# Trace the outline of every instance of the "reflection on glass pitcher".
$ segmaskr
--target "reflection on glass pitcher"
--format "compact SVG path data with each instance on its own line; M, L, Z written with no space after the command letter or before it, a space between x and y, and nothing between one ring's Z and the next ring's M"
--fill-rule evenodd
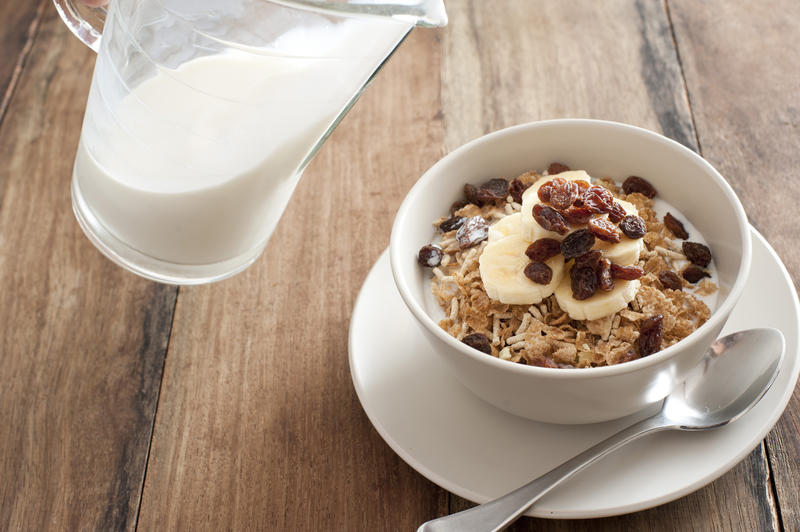
M220 280L244 269L260 255L276 225L305 166L381 65L414 26L439 26L447 23L442 0L402 1L174 0L112 0L107 10L102 37L69 0L53 0L72 31L98 53L72 180L73 207L80 225L93 243L109 258L139 275L163 282L191 284Z

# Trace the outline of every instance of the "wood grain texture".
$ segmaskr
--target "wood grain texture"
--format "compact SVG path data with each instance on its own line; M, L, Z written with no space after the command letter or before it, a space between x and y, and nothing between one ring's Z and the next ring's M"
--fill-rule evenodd
M800 192L800 56L795 47L787 46L786 36L800 34L800 3L790 0L771 2L768 8L756 10L742 3L716 1L704 2L669 0L670 7L703 154L732 184L742 202L751 222L769 241L784 261L797 286L800 279L800 257L794 213ZM800 530L800 399L800 390L796 389L794 395L777 427L768 435L767 446L784 530Z
M555 118L598 118L624 122L659 131L691 147L695 141L681 76L666 17L660 3L646 0L605 2L591 5L550 1L532 3L522 0L497 3L470 1L448 3L450 23L445 32L443 68L443 106L446 128L446 148L450 151L464 142L487 132L527 121Z
M371 427L354 393L348 368L347 331L354 300L369 269L387 244L392 220L404 194L421 173L441 156L443 128L439 117L439 31L414 31L312 162L261 260L241 275L217 285L180 290L141 508L140 529L412 530L429 516L447 511L447 494L413 471L394 454Z
M778 0L763 8L717 0L615 0L599 2L449 0L450 27L413 32L309 167L263 258L245 272L220 284L178 290L135 278L102 257L81 233L70 211L69 184L94 57L58 20L49 0L0 4L0 92L0 212L0 530L229 530L414 530L422 521L472 505L425 480L397 457L371 427L354 394L347 361L347 331L354 300L367 272L387 244L394 212L417 177L446 151L488 131L531 120L562 117L590 117L622 121L660 131L701 152L732 182L753 222L780 253L796 281L800 275L800 256L789 210L800 195L800 106L800 56L791 41L800 28L800 3ZM654 509L616 518L580 521L520 520L513 530L692 530L701 531L800 530L800 392L796 394L786 413L768 439L728 474L689 496Z
M0 20L3 24L0 28L0 82L0 124L4 115L12 96L18 79L29 53L35 35L42 17L47 0L37 0L22 2L6 2L0 3Z
M3 191L0 209L0 426L0 530L91 530L134 529L175 293L175 289L144 281L119 269L99 254L82 234L71 212L69 182L95 55L72 37L51 8L47 13L0 130L0 183Z
M526 121L558 117L591 117L627 122L661 132L694 149L698 149L689 106L667 11L661 2L652 1L587 3L537 2L535 6L522 0L504 2L501 10L479 1L448 3L450 22L444 41L442 104L444 111L446 145L449 150L480 134ZM611 519L558 522L526 518L515 525L517 530L742 530L775 530L778 525L771 499L769 473L763 444L749 458L716 482L689 497L649 511ZM470 504L453 496L451 513Z

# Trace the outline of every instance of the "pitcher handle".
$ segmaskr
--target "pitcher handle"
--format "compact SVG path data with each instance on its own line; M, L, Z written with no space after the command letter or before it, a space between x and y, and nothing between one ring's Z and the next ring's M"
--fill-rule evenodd
M103 29L98 29L83 16L74 4L72 0L53 0L53 1L58 12L64 22L74 35L93 50L98 53ZM106 9L102 7L88 8L103 22L105 21Z

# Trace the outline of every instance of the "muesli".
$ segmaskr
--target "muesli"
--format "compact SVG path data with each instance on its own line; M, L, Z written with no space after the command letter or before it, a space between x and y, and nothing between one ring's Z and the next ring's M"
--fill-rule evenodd
M629 175L620 186L611 178L593 178L583 171L573 171L559 163L552 163L545 173L528 172L510 180L496 177L479 186L466 183L464 198L452 206L449 215L433 222L441 239L420 249L417 261L432 270L431 289L446 317L438 323L445 331L473 348L508 361L553 368L577 368L613 365L647 356L682 340L709 318L710 309L701 299L714 293L712 252L704 243L691 240L679 217L669 212L660 218L654 209L655 188L644 178Z

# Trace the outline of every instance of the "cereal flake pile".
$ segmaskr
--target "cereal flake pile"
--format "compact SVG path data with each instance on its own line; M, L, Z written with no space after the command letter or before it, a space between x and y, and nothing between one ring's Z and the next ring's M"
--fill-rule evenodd
M456 239L457 229L448 230L447 223L457 217L471 218L479 215L490 225L521 210L520 192L544 175L552 175L567 167L555 163L543 174L528 172L512 180L505 199L486 202L481 206L463 200L452 207L450 217L444 217L433 224L441 231L440 263L433 269L432 292L447 316L438 324L452 336L469 344L472 337L490 343L483 350L508 361L545 367L577 368L613 365L640 358L637 346L641 325L650 316L662 314L662 349L683 339L708 319L711 312L706 304L693 295L709 295L718 288L704 275L698 278L676 238L683 229L682 224L669 214L666 223L658 219L651 199L639 192L625 194L611 178L595 179L618 198L634 204L646 224L645 247L638 264L644 271L639 291L628 307L606 317L594 320L573 320L558 305L554 295L534 305L510 305L489 299L480 276L478 258L487 244L486 240L466 248ZM476 191L473 186L466 196Z

